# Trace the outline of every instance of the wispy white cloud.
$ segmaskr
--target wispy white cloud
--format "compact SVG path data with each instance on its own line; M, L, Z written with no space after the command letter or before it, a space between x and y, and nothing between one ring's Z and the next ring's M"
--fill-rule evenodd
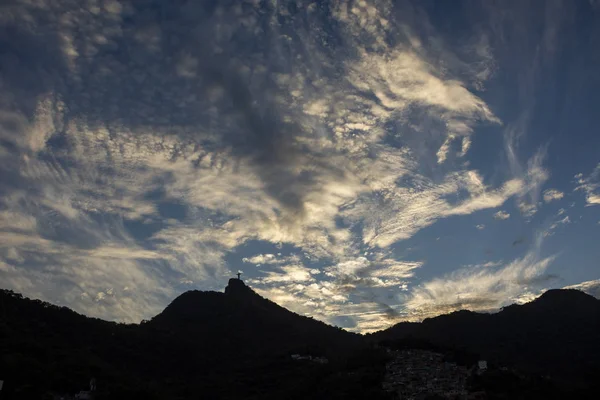
M578 284L570 285L563 288L565 289L575 289L580 290L590 295L600 299L600 279L594 280L583 282Z
M414 182L406 186L389 188L379 199L362 198L346 211L348 218L354 219L358 215L364 222L363 239L367 244L385 247L399 240L407 239L420 230L435 223L439 219L459 215L467 215L477 211L497 207L501 205L512 196L525 190L523 182L516 180L507 181L500 189L491 189L482 183L481 179L475 171L466 171L448 175L445 181L436 185L423 177L416 176ZM457 203L451 203L447 197L462 190L468 191L468 197Z
M267 264L281 264L298 263L301 261L299 256L295 255L287 256L282 256L281 253L277 254L258 254L254 256L250 257L245 257L241 260L245 263L249 263L258 265Z
M536 287L551 280L552 276L545 274L546 269L553 261L555 257L540 258L539 249L541 242L541 235L537 240L535 246L524 257L499 267L485 266L462 269L424 283L413 290L405 304L407 316L423 318L462 309L467 309L475 311L492 311L523 298L527 294L537 290Z
M302 265L287 265L285 266L278 267L272 271L267 271L265 277L258 280L261 283L267 284L285 282L314 282L315 278L312 274L310 268L305 267Z
M555 231L559 226L569 224L571 223L569 216L566 216L562 218L556 218L548 228L543 233L544 236L549 236L553 235ZM562 213L558 213L557 217L558 216L562 215Z
M508 212L501 210L494 214L494 219L499 220L505 220L509 218L510 218L510 214Z
M353 67L353 71L349 78L351 83L359 90L372 92L379 101L371 107L371 115L381 118L408 108L414 104L423 105L432 118L439 118L447 128L446 138L436 153L438 163L443 163L447 158L451 141L461 137L468 137L472 132L472 123L477 120L485 120L493 122L499 122L483 101L468 91L460 81L449 79L440 79L438 73L422 57L409 50L400 51L382 56L363 53L361 62ZM465 141L460 155L465 154L471 142Z
M546 203L548 203L555 200L559 200L563 198L564 197L564 193L555 189L548 189L543 192L543 198Z
M541 189L550 176L549 171L544 167L544 163L546 156L546 146L540 147L537 151L527 162L525 167L518 156L518 141L525 133L530 117L530 110L526 109L514 125L507 127L504 134L505 148L510 170L513 176L521 179L525 182L527 189L520 193L517 199L517 205L522 215L527 218L531 217L537 212ZM526 102L532 101L531 92L524 95L527 99ZM532 104L528 104L527 107L532 107ZM533 82L528 82L528 84L533 84Z
M29 296L45 299L61 305L67 305L79 312L96 317L127 322L137 322L160 311L162 305L175 294L174 288L164 285L156 288L156 284L160 278L160 260L140 262L136 257L147 257L147 254L127 255L121 258L119 253L114 253L109 257L99 257L76 248L64 246L61 252L19 247L24 255L24 260L6 258L0 271L4 284L24 292ZM57 246L52 244L52 250L56 250Z
M125 259L165 259L165 256L155 251L140 248L136 248L132 246L126 247L122 247L118 245L111 245L107 246L101 246L93 249L87 252L87 256L95 258L104 258L124 260Z
M586 197L586 201L588 206L600 204L600 195L599 191L600 187L600 162L590 175L586 177L581 173L578 173L575 177L577 185L575 189L577 191L583 191Z
M264 275L248 280L254 289L294 311L311 315L335 325L340 318L347 318L345 322L352 321L350 329L365 332L389 323L391 308L379 299L374 290L388 288L407 290L408 279L413 276L413 272L423 264L419 262L400 262L386 258L384 254L369 254L370 258L360 257L343 261L325 268L323 278L315 279L313 271L300 265L278 267L272 271L266 271ZM373 319L378 316L382 319L377 324Z
M333 278L347 289L357 287L355 286L380 287L401 286L409 278L413 276L414 270L421 266L423 262L403 262L389 259L384 256L379 255L370 260L365 257L359 257L355 259L348 259L329 267L325 268L325 275Z
M546 168L544 168L543 163L546 155L545 151L540 150L528 161L527 168L527 178L529 190L525 192L523 196L518 200L517 204L522 214L526 217L532 217L537 211L541 188L545 182L549 179L549 173Z
M149 317L185 284L195 283L204 288L217 287L231 272L226 257L251 241L294 245L303 257L257 254L242 260L265 268L265 272L251 283L262 293L296 311L331 319L336 314L359 315L357 329L374 328L392 309L369 297L374 289L393 288L404 290L422 262L398 256L390 248L442 219L500 207L511 198L526 199L532 208L548 175L539 156L511 178L491 184L481 172L465 167L477 126L501 124L489 105L471 89L481 90L495 69L492 48L486 36L469 43L468 61L444 47L432 29L425 41L404 22L395 21L392 2L340 2L331 5L336 24L323 26L315 8L298 11L301 16L291 17L283 5L276 5L270 18L252 7L238 7L235 14L223 6L193 35L157 20L130 26L125 36L121 10L113 4L97 15L68 2L54 8L43 2L23 4L10 14L23 29L43 22L56 28L56 42L38 46L52 53L44 67L67 80L42 85L36 77L19 87L17 76L0 76L12 85L1 97L0 170L7 178L0 213L0 278L13 288L71 305L91 315L130 320ZM268 49L234 43L233 36L271 44ZM120 45L138 55L133 61L112 50ZM348 51L338 51L327 42L342 37ZM305 256L322 266L322 275L303 264ZM165 28L175 44L163 50ZM287 23L293 24L296 37L290 37ZM204 8L189 5L202 17Z

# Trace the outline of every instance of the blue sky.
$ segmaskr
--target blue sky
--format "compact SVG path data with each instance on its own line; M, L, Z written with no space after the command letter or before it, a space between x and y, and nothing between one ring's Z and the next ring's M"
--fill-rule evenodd
M444 1L303 1L137 2L64 0L35 2L15 1L0 6L0 286L98 317L134 323L154 315L176 296L189 289L221 290L238 269L257 292L294 311L356 331L369 332L403 320L418 320L461 308L489 312L511 303L531 300L549 288L576 287L598 296L600 292L600 137L597 126L600 59L600 3L593 1L448 2Z

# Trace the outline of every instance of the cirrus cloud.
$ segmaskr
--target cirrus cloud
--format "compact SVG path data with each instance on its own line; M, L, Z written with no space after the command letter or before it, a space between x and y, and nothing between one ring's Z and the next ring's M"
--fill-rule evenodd
M100 12L91 12L90 6L67 0L59 2L16 2L3 8L0 27L13 33L14 41L1 56L0 135L1 206L0 215L0 278L14 289L69 305L93 316L131 321L146 318L193 282L205 289L218 288L234 269L227 257L253 241L265 246L294 246L301 255L276 255L258 250L242 260L265 268L249 281L260 292L294 310L329 320L340 314L355 318L356 329L369 329L391 319L396 310L380 298L384 290L409 290L409 282L425 262L394 251L394 246L442 220L503 206L510 198L534 200L547 176L541 157L533 156L528 168L496 181L467 163L478 126L497 127L502 123L478 92L492 75L494 57L486 38L478 38L467 55L443 45L438 33L428 24L412 26L396 14L393 2L333 2L330 9L305 7L292 14L283 2L266 14L260 4L215 5L214 13L198 4L166 5L174 20L166 20L152 7L125 1L106 2ZM423 290L446 305L445 294L433 283ZM426 294L413 293L413 307ZM510 215L500 210L494 218L505 219ZM503 295L517 294L511 287Z

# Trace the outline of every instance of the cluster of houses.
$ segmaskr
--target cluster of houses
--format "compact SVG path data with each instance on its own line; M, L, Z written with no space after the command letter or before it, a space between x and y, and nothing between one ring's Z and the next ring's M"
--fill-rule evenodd
M96 389L96 379L92 378L90 381L90 386L89 390L80 390L77 394L73 395L66 394L62 394L51 392L46 393L45 398L50 398L54 400L93 400ZM0 400L2 397L2 390L4 385L4 381L0 379Z
M323 357L316 357L308 355L292 354L291 357L294 360L305 360L310 361L321 364L326 364L330 361L327 358Z
M470 374L470 370L451 362L444 361L442 354L424 350L405 350L392 352L393 358L386 366L386 373L383 384L384 390L396 394L397 398L415 400L424 399L432 395L436 395L442 398L453 399L470 399L471 397L467 390L467 379ZM481 361L477 364L475 372L480 373L488 368L486 361Z

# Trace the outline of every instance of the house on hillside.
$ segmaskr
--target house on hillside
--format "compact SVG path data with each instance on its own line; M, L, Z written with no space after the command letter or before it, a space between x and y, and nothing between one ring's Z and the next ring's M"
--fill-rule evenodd
M75 395L75 399L82 400L93 400L93 393L90 391L80 391L79 393Z
M486 360L479 360L477 364L477 373L480 374L481 374L487 371L488 368Z
M313 358L309 355L305 355L305 356L298 354L292 354L291 357L294 360L310 360Z
M291 354L291 358L296 361L301 360L306 360L321 364L326 364L329 362L327 358L323 357L314 357L310 355Z
M75 399L86 400L90 400L94 399L94 393L96 390L96 379L91 377L90 382L90 389L87 391L81 391L77 394L75 395Z

